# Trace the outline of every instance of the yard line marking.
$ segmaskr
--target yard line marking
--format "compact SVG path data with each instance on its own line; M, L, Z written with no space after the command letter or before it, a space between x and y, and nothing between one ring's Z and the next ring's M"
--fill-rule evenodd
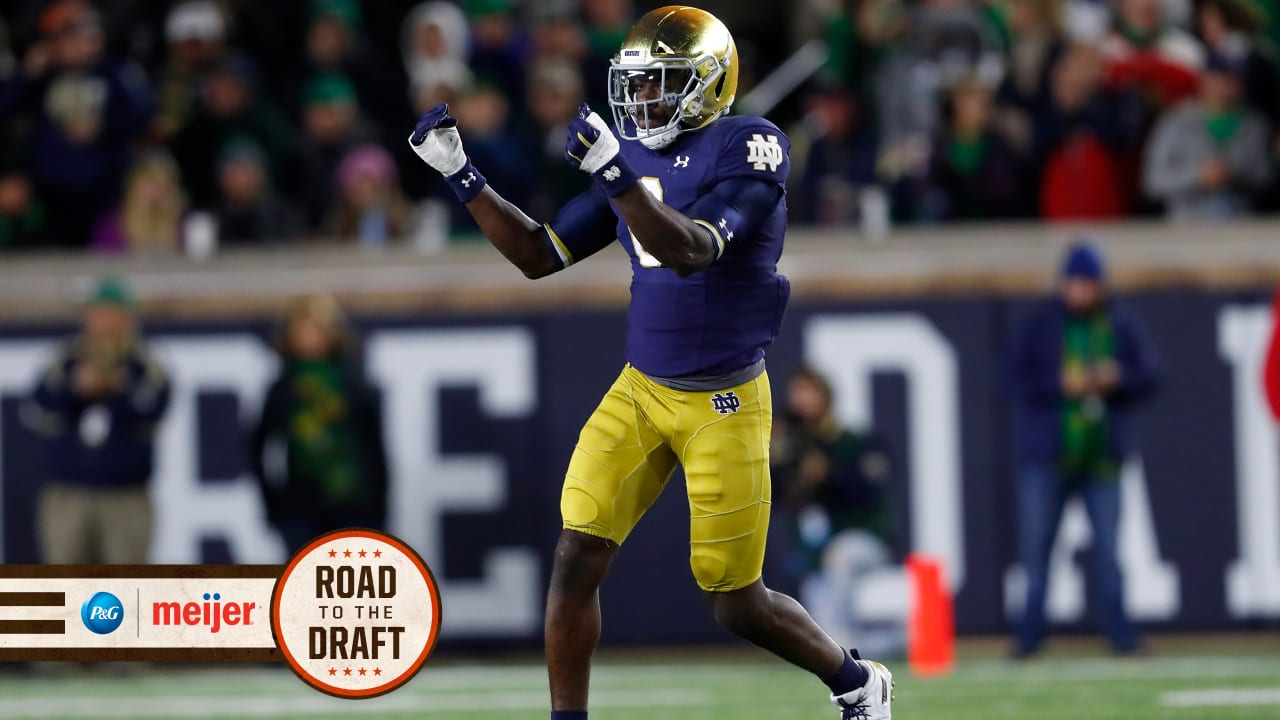
M318 695L300 697L296 695L269 698L187 697L119 697L106 704L98 697L74 697L27 699L5 699L5 717L14 720L35 720L54 716L64 718L187 718L199 717L258 718L370 715L394 712L414 712L426 715L445 713L487 712L495 710L542 710L547 702L546 692L489 692L465 696L456 694L435 697L427 693L395 694L356 703ZM712 694L695 690L605 692L592 694L592 707L613 708L686 707L712 705L715 700Z
M1216 689L1171 691L1163 693L1159 696L1160 705L1167 707L1250 706L1280 705L1280 688L1214 688Z
M1034 660L1024 664L1001 660L959 661L956 674L962 675L967 682L983 683L987 682L1006 683L1012 677L1021 682L1125 682L1131 680L1161 680L1219 678L1262 678L1275 677L1280 671L1280 662L1268 657L1182 656L1176 658L1110 659L1092 659L1068 660L1056 659Z

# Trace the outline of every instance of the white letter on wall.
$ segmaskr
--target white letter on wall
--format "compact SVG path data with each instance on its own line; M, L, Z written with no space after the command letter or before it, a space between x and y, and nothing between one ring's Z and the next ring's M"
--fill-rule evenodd
M1226 575L1226 605L1232 618L1280 617L1280 472L1275 422L1268 413L1263 395L1263 364L1272 321L1270 309L1263 305L1250 306L1229 306L1221 309L1218 320L1220 354L1231 366L1233 373L1234 425L1239 559L1229 565Z
M963 520L960 487L961 458L957 363L951 344L924 318L915 314L814 316L807 324L805 335L805 360L831 380L836 414L843 424L853 427L873 427L871 382L874 372L901 372L907 379L909 443L911 476L909 489L912 532L911 550L937 557L942 563L947 584L954 595L963 586L965 574Z
M199 544L203 537L218 536L226 538L234 563L276 563L285 560L285 549L277 534L266 524L264 507L255 480L246 472L230 482L202 483L197 475L200 433L235 433L234 443L242 443L246 430L256 423L261 401L278 363L275 356L258 337L247 333L190 337L156 337L151 341L158 358L169 372L172 389L171 403L159 429L156 474L151 485L155 522L151 548L151 561L165 563L199 563ZM197 398L201 391L226 391L238 397L241 423L234 427L200 427L197 416Z
M391 476L389 525L393 531L421 553L439 573L442 566L442 516L448 511L493 512L506 507L509 470L500 457L489 455L444 455L440 449L441 423L438 393L443 385L477 386L482 410L493 418L522 418L533 412L536 399L535 340L524 328L493 329L384 331L373 335L368 345L370 372L384 391L384 414ZM530 548L506 548L492 551L485 561L482 581L457 581L438 576L447 609L442 630L447 634L487 635L534 634L540 631L541 584L536 553Z

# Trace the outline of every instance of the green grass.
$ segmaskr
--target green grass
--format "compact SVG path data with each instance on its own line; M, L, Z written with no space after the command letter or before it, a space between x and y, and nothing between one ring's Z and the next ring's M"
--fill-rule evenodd
M313 692L282 667L93 669L90 673L61 666L24 674L0 673L0 716L6 720L72 718L188 719L193 718L354 718L384 720L415 718L461 718L465 720L545 720L546 682L542 668L534 663L463 663L432 662L409 684L388 696L364 701L342 701ZM1271 648L1234 651L1231 645L1192 646L1136 660L1113 660L1065 653L1018 665L992 657L964 660L950 677L931 679L912 677L901 664L892 665L898 679L894 717L904 720L1219 720L1280 718L1280 655ZM792 720L839 717L815 679L749 649L743 652L610 655L597 664L593 685L592 720ZM1254 690L1253 695L1226 694L1232 704L1173 706L1173 693ZM1215 698L1182 697L1193 704Z

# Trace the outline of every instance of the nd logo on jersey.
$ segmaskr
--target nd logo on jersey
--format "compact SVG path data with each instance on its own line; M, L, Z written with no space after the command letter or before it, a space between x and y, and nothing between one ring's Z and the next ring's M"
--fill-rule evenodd
M765 170L767 166L770 171L776 171L777 167L783 162L783 152L776 135L765 136L755 132L747 142L748 152L747 162L751 164L755 170Z

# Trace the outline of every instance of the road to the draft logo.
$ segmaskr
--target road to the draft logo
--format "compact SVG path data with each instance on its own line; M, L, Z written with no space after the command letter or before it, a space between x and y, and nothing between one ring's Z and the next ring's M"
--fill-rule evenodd
M436 643L441 621L440 595L432 574L417 553L393 536L367 529L346 529L316 538L293 557L276 584L271 602L271 623L278 647L296 674L318 690L345 698L366 698L390 692L408 681L421 667Z

